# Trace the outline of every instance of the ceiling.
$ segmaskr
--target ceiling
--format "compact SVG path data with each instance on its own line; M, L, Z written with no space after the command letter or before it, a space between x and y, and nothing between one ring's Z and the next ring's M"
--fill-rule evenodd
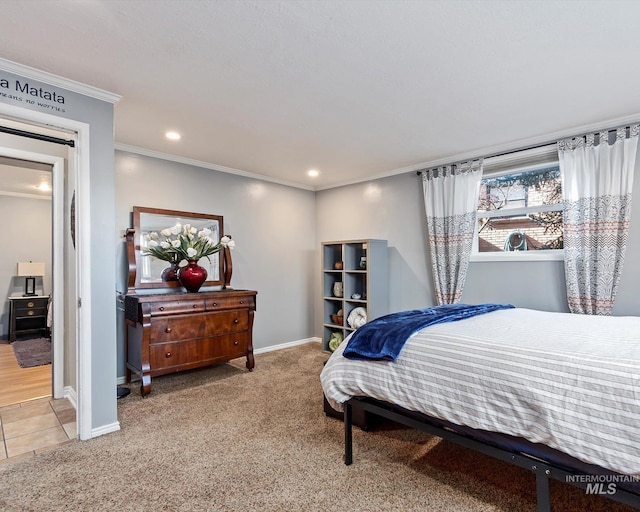
M309 189L320 189L409 171L463 156L480 156L493 149L514 148L521 144L593 125L640 114L640 67L637 63L640 1L362 0L38 0L3 0L0 21L0 57L122 95L115 109L115 139L118 147L169 155ZM180 131L183 139L174 143L163 137L166 130ZM313 168L321 174L312 180L305 172Z
M10 159L0 157L0 196L4 195L34 198L41 199L51 199L52 175L50 165L21 161L9 162Z

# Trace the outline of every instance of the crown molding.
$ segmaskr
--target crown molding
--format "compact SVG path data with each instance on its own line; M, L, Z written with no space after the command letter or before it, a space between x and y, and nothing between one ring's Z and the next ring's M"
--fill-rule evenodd
M415 172L459 162L481 158L489 158L493 160L507 159L511 157L502 154L529 149L533 146L555 144L559 140L566 138L580 136L586 133L597 132L640 122L640 113L621 117L568 129L558 131L534 137L497 145L482 149L469 151L401 168L391 170L360 179L356 179L318 187L314 190L319 191L372 181L411 172L415 175Z
M10 196L15 197L32 199L45 200L51 201L52 199L51 195L43 195L24 193L6 191L0 190L0 196Z
M155 151L135 146L115 142L114 149L131 153L160 159L193 166L245 177L295 188L314 191L313 187L274 178L268 176L210 163L198 160Z
M0 58L0 69L18 75L45 83L100 100L114 104L120 102L121 96L107 91L37 69L5 59Z

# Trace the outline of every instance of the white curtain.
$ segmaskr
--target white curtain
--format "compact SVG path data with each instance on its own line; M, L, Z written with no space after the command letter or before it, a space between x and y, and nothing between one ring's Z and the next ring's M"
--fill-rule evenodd
M476 216L483 162L479 161L437 168L422 173L424 194L433 277L437 304L452 304L460 301L470 258L476 221Z
M574 313L606 315L611 313L624 260L630 219L632 189L638 141L639 125L633 125L628 130L622 127L616 131L615 143L609 144L609 135L607 131L558 142L559 163L562 176L563 197L564 251L567 297L570 310Z

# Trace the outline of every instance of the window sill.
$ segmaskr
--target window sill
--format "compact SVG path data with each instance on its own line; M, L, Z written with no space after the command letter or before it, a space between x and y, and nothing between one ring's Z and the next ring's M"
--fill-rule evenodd
M525 261L564 261L564 250L546 250L544 251L526 251L500 252L472 253L470 257L470 262L481 262L504 261L518 262Z

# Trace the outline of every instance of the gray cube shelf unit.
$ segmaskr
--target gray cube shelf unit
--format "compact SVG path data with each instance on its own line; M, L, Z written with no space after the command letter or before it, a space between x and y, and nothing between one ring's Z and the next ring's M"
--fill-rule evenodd
M354 329L348 324L348 317L352 310L358 307L365 308L367 315L367 321L388 314L389 301L388 250L386 240L368 239L357 240L322 242L323 329L323 347L327 352L330 338L334 332L341 332L345 339ZM334 285L337 281L343 284L343 292L341 297L334 294ZM333 321L332 316L337 314L340 310L344 311L342 325ZM359 294L361 298L352 298L352 294Z

